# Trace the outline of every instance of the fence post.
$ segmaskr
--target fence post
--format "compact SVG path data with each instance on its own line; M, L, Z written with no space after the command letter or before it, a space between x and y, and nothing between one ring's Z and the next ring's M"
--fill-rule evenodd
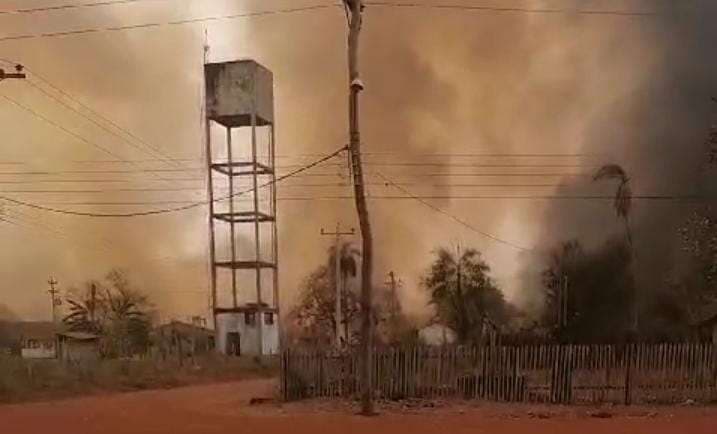
M631 405L631 373L632 357L633 353L632 348L632 344L628 344L626 349L625 358L626 371L625 378L625 389L624 404L627 406Z

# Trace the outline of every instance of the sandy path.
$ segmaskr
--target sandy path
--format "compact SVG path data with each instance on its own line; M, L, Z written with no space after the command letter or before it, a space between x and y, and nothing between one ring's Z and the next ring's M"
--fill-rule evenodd
M61 434L131 434L159 433L174 434L254 433L269 434L310 434L354 433L369 434L400 433L422 434L427 433L557 434L562 433L591 434L681 434L717 434L717 408L672 408L615 410L612 418L603 419L588 417L585 408L579 411L521 406L495 406L487 405L462 409L448 408L412 414L384 411L379 417L365 418L317 404L247 406L251 397L272 395L273 383L267 380L251 380L239 382L189 387L185 388L88 397L51 402L0 406L0 434L46 433ZM537 414L550 417L538 419Z

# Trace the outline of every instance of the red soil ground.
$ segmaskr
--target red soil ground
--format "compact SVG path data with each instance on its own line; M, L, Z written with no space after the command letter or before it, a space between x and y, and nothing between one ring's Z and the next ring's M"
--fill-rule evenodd
M384 407L379 416L368 418L354 415L346 405L323 402L308 402L284 405L273 404L249 405L251 397L272 397L274 386L270 380L249 380L240 382L197 386L171 390L162 390L89 397L50 402L0 406L0 434L46 433L61 434L130 434L212 434L216 433L305 434L359 433L368 434L401 433L422 434L426 433L555 434L568 433L591 434L677 434L681 433L698 434L717 434L717 408L701 407L607 408L600 409L581 407L568 408L516 405L438 403L438 407L420 410L405 406Z

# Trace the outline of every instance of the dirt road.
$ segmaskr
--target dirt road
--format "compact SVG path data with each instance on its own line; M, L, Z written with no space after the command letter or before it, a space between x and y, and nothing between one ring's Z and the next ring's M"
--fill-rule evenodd
M582 434L680 434L712 434L717 432L717 408L688 407L643 409L612 409L601 418L591 417L589 409L564 409L545 407L482 405L460 408L454 406L411 413L385 409L379 417L363 418L320 403L302 404L248 406L251 397L266 397L272 395L273 383L266 380L247 381L164 390L89 397L52 402L0 406L0 434L46 433L61 434L166 434L213 434L217 433L304 434L360 433L365 434L405 433L418 434L438 433L545 434L577 433Z

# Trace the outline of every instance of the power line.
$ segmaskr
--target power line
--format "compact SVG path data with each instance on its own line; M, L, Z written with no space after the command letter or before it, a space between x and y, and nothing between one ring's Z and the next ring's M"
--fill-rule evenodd
M145 23L119 26L99 27L53 32L13 35L0 37L0 42L92 34L106 32L125 31L139 29L153 28L229 20L255 17L333 9L342 6L335 3L333 4L320 4L301 7L288 8L212 16L182 19L173 21ZM453 10L481 12L553 14L571 14L601 16L652 17L661 15L656 12L646 11L612 10L596 10L553 8L531 8L466 5L442 5L426 3L404 3L375 1L364 3L370 6L398 8L413 8ZM109 0L105 3L113 3ZM132 0L125 0L126 3Z
M183 211L196 208L207 205L210 201L195 202L187 205L172 208L130 213L94 213L54 208L10 198L5 196L0 196L0 198L12 203L48 212L78 216L102 218L125 218L145 216L165 214ZM336 156L345 151L348 147L344 146L334 152L305 166L259 186L261 188L272 185L310 169ZM233 198L253 191L253 188L245 190L220 198L213 200L216 202L233 199Z
M72 3L60 5L28 8L20 8L9 10L0 10L0 15L31 14L42 12L63 11L77 9L83 9L116 5L120 5L138 3L152 1L169 1L167 0L108 0L104 1L91 3Z
M117 26L88 28L64 31L15 35L0 37L0 42L24 40L90 34L106 32L112 32L151 28L155 28L165 26L173 26L229 20L245 18L304 12L337 8L335 4L318 4L309 6L269 10L241 13L192 18L173 21L145 23L140 24Z
M27 81L27 84L31 86L59 104L80 116L112 135L118 138L135 149L152 156L156 158L156 156L116 132L94 119L93 119L50 93L36 84L32 81ZM167 159L165 155L159 150L143 141L140 142L157 154L162 158L158 160L170 165L176 165L172 161ZM106 122L117 125L105 118L101 117ZM132 134L126 130L120 129L127 134ZM93 114L97 113L88 108ZM64 96L69 94L63 92ZM72 101L76 101L74 97Z
M430 3L400 2L378 1L368 1L364 4L371 6L398 8L421 8L443 10L454 10L480 12L521 13L546 14L569 14L615 16L644 17L650 17L659 16L658 12L646 11L614 10L594 10L578 9L556 8L536 8L514 7L483 6L477 5L445 5Z
M450 153L424 153L402 152L367 152L366 156L385 157L397 157L402 160L407 157L412 158L459 158L463 159L468 158L576 158L600 157L604 156L599 154L579 153L464 153L460 152ZM276 155L275 158L280 159L309 159L323 156L326 153L299 153L295 154L290 154ZM126 161L106 160L76 160L72 163L85 164L114 164L127 163ZM201 158L172 158L171 161L182 161L186 162L195 161L201 161ZM140 163L150 163L159 161L155 159L143 159L141 160L131 160L131 162Z
M132 170L124 169L83 169L48 171L39 170L31 171L0 171L0 175L12 175L16 176L43 175L80 174L124 174L147 173L179 173L203 171L206 168L199 168L190 167L186 168L161 168L157 169L141 168ZM562 165L475 165L453 164L435 164L429 163L425 164L397 163L375 164L370 162L365 164L366 166L389 167L436 167L455 168L453 167L468 168L472 167L479 168L571 168L579 168L600 167L598 166ZM319 167L345 167L340 163L324 163ZM276 166L275 169L293 169L303 166L298 164L287 166Z
M116 170L67 170L45 171L14 171L10 172L6 171L0 171L0 175L22 176L45 175L55 175L78 174L130 174L153 173L182 173L190 171L201 171L201 168L181 169L141 169L127 170L120 169Z
M161 161L166 162L170 162L175 161L160 149L148 143L127 129L119 125L115 122L93 109L71 94L54 84L42 75L29 68L27 65L23 65L26 71L30 73L32 77L36 77L42 82L63 96L95 116L101 119L109 125L120 131L137 142L150 149L162 157ZM44 92L46 92L30 81L27 82ZM126 138L114 133L118 137L128 142ZM82 114L79 111L75 110L78 114ZM182 165L176 164L180 167Z
M409 195L372 195L367 198L372 201L415 200L520 200L593 200L610 201L614 200L614 196L605 195L579 196L529 195L520 196L512 195L476 195L468 196L438 195L421 195L411 194ZM31 204L36 206L53 205L92 206L142 206L180 204L190 204L194 207L208 203L204 202L200 203L189 200L152 200L148 201L56 201ZM632 197L633 200L639 200L667 202L705 203L717 201L717 197L690 195L642 195ZM316 196L289 196L276 198L279 202L302 201L334 201L353 200L353 196L345 195L318 195ZM12 201L13 205L24 206L30 206L26 203L12 200L6 197L0 196L0 199ZM92 217L130 217L135 215L101 215ZM179 211L187 208L182 207L181 209L174 209L169 211ZM249 203L250 199L236 201ZM226 200L225 197L214 201ZM391 184L395 186L401 184Z
M463 226L477 233L494 241L511 247L521 251L529 251L532 249L529 249L498 237L477 228L452 214L432 204L421 197L413 195L410 191L392 181L379 172L374 173L413 199L432 209L433 210L446 216L457 222Z
M53 121L32 109L5 95L0 95L4 99L35 117L52 126L74 137L91 146L96 148L113 157L121 160L121 157L118 156L111 151L102 146L87 139L76 133Z
M206 188L185 187L185 188L178 187L176 188L131 188L80 190L61 190L57 189L49 190L0 190L0 193L29 194L96 194L119 193L141 193L164 192L206 192ZM410 183L400 183L398 185L437 188L476 188L480 187L493 188L554 188L564 186L563 184L432 184ZM329 183L315 184L312 183L308 184L281 184L285 188L328 188L351 187L350 183ZM386 186L386 183L376 182L366 184L373 186Z
M13 99L5 95L0 95L2 97L6 100L44 122L49 124L93 147L94 147L111 156L119 160L125 160L105 147L100 145L95 142L91 141L56 122L48 118L36 111ZM152 171L148 171L160 180L165 181L170 181L172 180L165 179L155 173L156 170Z
M28 180L0 180L0 184L15 185L64 183L64 184L81 183L134 183L139 182L143 183L154 182L165 182L169 181L176 182L205 182L205 178L195 177L190 178L169 178L165 180L147 179L63 179L41 180L36 179ZM338 174L306 174L302 175L296 175L295 178L331 177L342 177Z

